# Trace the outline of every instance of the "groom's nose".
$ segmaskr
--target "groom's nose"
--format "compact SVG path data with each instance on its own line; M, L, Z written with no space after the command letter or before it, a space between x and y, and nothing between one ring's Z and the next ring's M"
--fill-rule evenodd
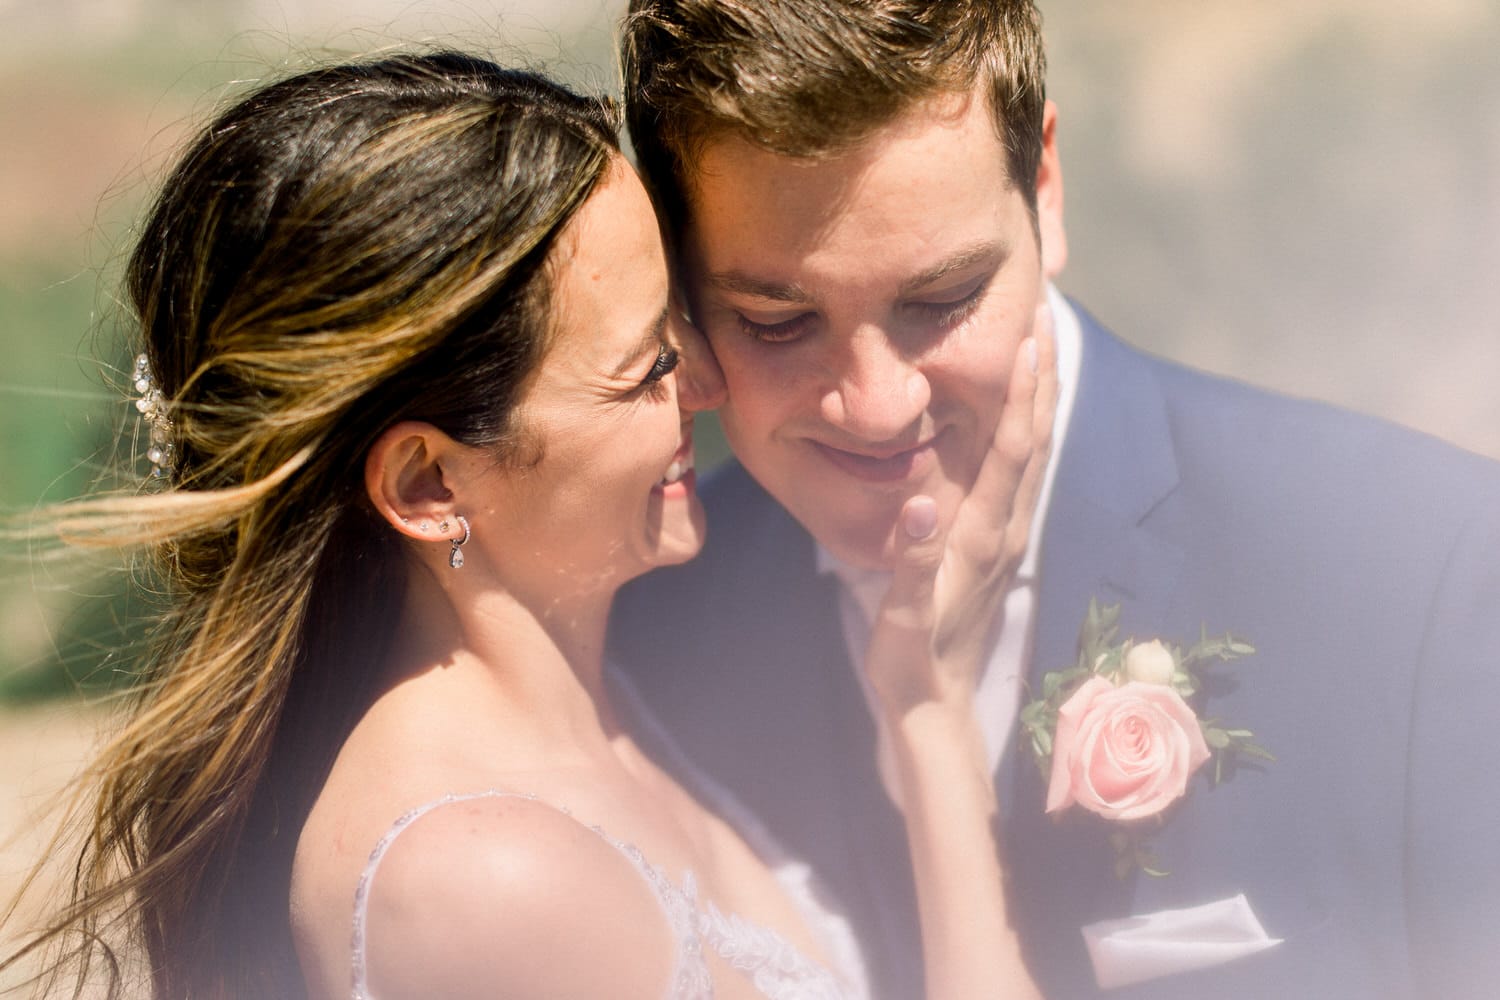
M832 382L824 392L820 404L823 418L852 436L869 443L894 440L910 429L931 401L931 387L926 376L912 358L905 356L884 329L871 325L857 330L828 360Z
M680 355L677 384L678 404L683 411L694 412L714 409L722 405L726 394L723 373L706 339L685 315L677 312L675 305L669 326L668 338Z

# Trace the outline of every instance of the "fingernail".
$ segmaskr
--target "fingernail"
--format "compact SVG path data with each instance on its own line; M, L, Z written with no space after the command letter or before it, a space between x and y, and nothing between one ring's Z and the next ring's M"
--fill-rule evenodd
M938 515L936 501L927 496L918 496L907 502L903 510L903 527L909 538L919 541L928 538L936 530Z
M1023 353L1028 367L1032 374L1037 374L1039 370L1039 360L1036 342L1034 338L1027 338L1023 344Z

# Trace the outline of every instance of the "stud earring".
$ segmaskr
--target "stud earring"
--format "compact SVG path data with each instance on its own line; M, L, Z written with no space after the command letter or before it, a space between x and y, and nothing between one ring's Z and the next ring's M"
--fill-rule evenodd
M450 540L451 546L449 560L450 567L455 570L463 568L464 563L464 556L461 550L462 546L469 541L471 534L469 523L463 515L455 515L456 520L463 530L463 537Z

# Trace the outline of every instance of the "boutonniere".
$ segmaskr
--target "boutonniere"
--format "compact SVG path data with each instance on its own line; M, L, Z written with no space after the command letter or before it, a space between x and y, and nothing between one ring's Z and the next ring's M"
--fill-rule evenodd
M1137 867L1151 875L1165 875L1146 845L1147 835L1169 807L1187 793L1188 779L1212 758L1216 785L1222 779L1225 759L1242 754L1266 760L1275 759L1252 740L1252 731L1199 717L1192 704L1202 687L1202 672L1211 665L1254 653L1253 646L1230 635L1212 639L1205 633L1186 651L1157 639L1117 641L1119 606L1101 607L1093 600L1080 634L1078 662L1072 667L1045 673L1040 696L1023 707L1020 718L1031 750L1048 784L1046 812L1056 814L1076 805L1120 825L1110 838L1116 852L1116 874L1123 878Z

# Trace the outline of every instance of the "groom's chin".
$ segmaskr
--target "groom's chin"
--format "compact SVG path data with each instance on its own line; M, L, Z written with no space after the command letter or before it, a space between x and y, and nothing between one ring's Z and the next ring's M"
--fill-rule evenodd
M856 502L831 503L818 511L818 517L797 518L820 545L841 562L862 570L889 572L895 563L896 544L895 537L902 508L910 495L893 495L881 499L878 504L860 504ZM951 526L955 512L962 499L955 484L937 483L911 493L933 497L938 501L940 529L945 531Z
M889 571L893 565L895 549L894 534L897 518L894 512L888 520L878 524L859 525L851 523L814 526L803 523L815 539L839 561L862 570Z

